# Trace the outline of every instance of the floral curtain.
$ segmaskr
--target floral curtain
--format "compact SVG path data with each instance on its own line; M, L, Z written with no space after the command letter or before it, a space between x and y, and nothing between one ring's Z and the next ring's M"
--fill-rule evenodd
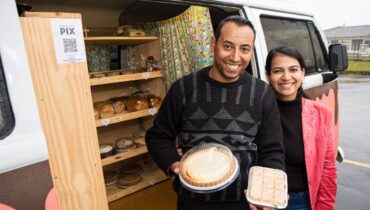
M167 88L178 78L191 72L199 70L202 68L211 64L213 60L213 55L210 51L210 44L213 34L213 30L210 15L208 8L197 6L191 6L183 13L173 18L163 21L145 24L143 27L148 35L155 35L160 37L161 57L162 70Z

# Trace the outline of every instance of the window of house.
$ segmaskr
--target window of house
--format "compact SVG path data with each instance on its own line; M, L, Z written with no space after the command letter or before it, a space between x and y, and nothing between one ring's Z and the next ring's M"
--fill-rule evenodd
M352 43L351 47L352 46L351 50L355 52L358 52L360 50L360 46L363 42L363 40L361 39L354 39L353 41L352 39Z
M338 44L340 42L337 40L332 40L331 39L330 44Z
M2 63L1 56L0 57L0 140L4 139L7 136L11 133L14 127L15 123L14 115L12 109L9 97L5 78L4 71Z
M269 50L279 45L285 45L295 47L302 55L305 60L306 68L306 74L312 74L324 70L328 69L328 65L326 55L326 51L318 31L314 26L314 25L311 21L307 21L292 19L284 19L280 17L265 16L261 16L261 21L265 37L268 50Z
M367 44L370 48L370 40L365 40L364 44Z

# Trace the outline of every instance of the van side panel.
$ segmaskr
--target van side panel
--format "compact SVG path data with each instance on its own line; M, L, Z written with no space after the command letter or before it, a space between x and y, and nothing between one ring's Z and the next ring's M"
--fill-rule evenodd
M327 83L325 83L320 86L307 89L305 91L309 96L311 99L322 103L326 105L333 111L334 117L334 125L335 123L334 132L335 148L336 150L334 154L337 154L337 150L339 142L339 126L338 95L338 83L337 79Z

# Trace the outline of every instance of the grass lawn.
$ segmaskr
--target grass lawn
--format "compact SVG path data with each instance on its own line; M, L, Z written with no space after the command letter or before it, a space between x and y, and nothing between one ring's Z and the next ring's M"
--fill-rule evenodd
M356 72L370 72L370 61L354 61L350 60L349 62L349 66L347 70L345 71Z

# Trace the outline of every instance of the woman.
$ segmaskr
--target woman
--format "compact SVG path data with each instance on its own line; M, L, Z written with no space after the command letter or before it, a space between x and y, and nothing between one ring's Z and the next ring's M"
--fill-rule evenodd
M286 170L288 177L288 187L289 199L287 209L303 210L310 209L314 210L325 209L334 209L337 185L336 184L336 167L334 150L333 121L333 117L331 111L325 106L316 102L306 98L301 86L305 73L305 66L304 61L300 53L295 48L284 46L280 46L271 50L267 56L266 67L266 74L269 82L276 94L282 122L286 152Z

